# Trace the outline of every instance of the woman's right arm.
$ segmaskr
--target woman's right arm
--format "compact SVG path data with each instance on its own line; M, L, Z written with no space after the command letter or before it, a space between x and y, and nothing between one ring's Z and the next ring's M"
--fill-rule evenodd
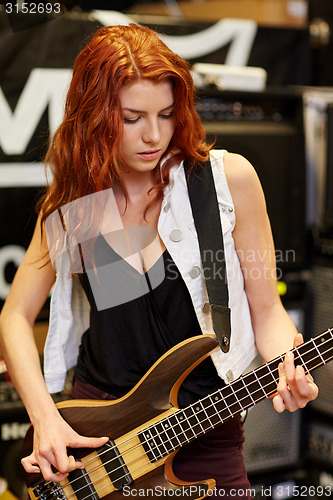
M0 314L0 342L2 353L12 380L24 404L34 428L34 446L32 454L22 460L23 465L27 472L41 472L46 480L60 481L66 477L67 473L75 468L79 468L81 464L74 461L73 457L68 457L66 447L87 447L97 448L106 442L108 438L88 438L78 435L60 416L46 387L42 373L39 356L33 334L33 325L48 296L55 279L55 272L49 260L45 236L41 235L40 224L38 220L31 242L23 260L16 274L6 301ZM52 466L59 470L57 474L52 470Z

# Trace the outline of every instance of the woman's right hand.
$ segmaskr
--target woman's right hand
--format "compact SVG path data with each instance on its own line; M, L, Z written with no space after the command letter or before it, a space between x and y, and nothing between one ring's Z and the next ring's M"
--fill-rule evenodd
M84 467L83 463L75 460L74 456L68 456L67 451L67 447L74 448L98 448L104 445L108 441L109 437L104 437L98 438L81 436L70 427L62 418L60 414L56 414L50 418L46 419L40 424L34 427L33 451L29 456L22 458L22 464L27 473L41 473L45 480L59 482L66 478L67 474L76 469L80 469Z

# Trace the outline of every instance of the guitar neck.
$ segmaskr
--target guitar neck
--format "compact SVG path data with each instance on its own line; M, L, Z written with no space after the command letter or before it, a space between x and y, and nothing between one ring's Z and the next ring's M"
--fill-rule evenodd
M246 374L225 387L201 399L196 403L179 410L172 415L147 428L139 434L140 440L149 458L153 462L165 456L240 413L274 394L276 390L279 377L278 370L279 363L283 362L284 355L282 355ZM296 365L301 365L307 373L333 359L333 334L331 328L325 332L312 339L293 350Z

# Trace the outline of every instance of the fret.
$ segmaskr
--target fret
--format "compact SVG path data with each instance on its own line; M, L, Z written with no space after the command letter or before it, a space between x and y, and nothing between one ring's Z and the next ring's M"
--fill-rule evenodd
M234 415L232 411L231 412L229 401L227 403L227 399L231 394L232 396L232 392L229 386L225 386L221 391L222 396L223 394L223 398L216 404L219 406L220 410L219 410L222 415L225 414L224 419L235 416Z
M224 394L223 392L225 388L221 389L220 389L214 393L210 396L210 403L211 401L213 406L211 421L213 417L214 418L215 418L216 422L221 421L222 423L232 415L229 410L224 399ZM214 417L213 416L213 409L214 409L216 413L216 417Z
M220 413L216 407L216 402L220 400L219 396L215 394L212 394L205 399L209 402L206 407L206 410L209 416L209 418L213 425L215 426L220 423L223 423L223 419Z
M327 336L329 340L333 340L333 329L329 328L325 333Z
M252 394L251 400L255 404L262 399L263 399L261 386L254 372L249 372L248 374L244 375L243 379L248 388L248 392Z
M191 409L193 413L193 414L197 420L199 425L201 429L201 431L199 434L205 433L206 429L204 416L204 412L201 407L200 402L191 405Z
M253 405L253 399L247 388L243 377L241 377L241 378L232 383L231 385L238 400L240 408L240 411L243 411L244 409L249 407Z
M325 361L321 354L320 349L313 347L311 342L302 345L295 349L295 364L304 366L305 370L308 372L320 364ZM323 345L323 352L325 352L325 348Z
M239 409L238 411L237 406L234 410L233 413L237 412L237 413L243 410L244 409L237 395L237 393L234 389L234 386L237 384L230 384L230 389L231 389L236 401L236 405L237 404L239 405Z
M263 392L265 397L267 397L271 394L275 392L276 388L276 381L274 376L273 371L278 369L278 365L282 360L282 358L278 358L258 368L254 373ZM269 370L268 368L269 365Z
M180 438L181 438L182 434L182 430L179 425L175 416L175 415L170 416L165 422L164 428L175 450L177 448L183 444Z
M316 342L317 348L317 349L321 355L322 359L324 359L324 363L325 363L331 359L332 355L333 342L332 337L331 331L328 331L312 340ZM313 365L316 366L316 364Z
M150 428L150 432L155 442L157 448L161 456L165 456L173 451L179 446L179 442L176 437L168 418L154 425Z
M263 395L261 396L259 400L262 399L262 398L267 396L267 395L263 386L261 382L260 377L259 379L256 372L257 371L253 372L256 379L259 385Z
M181 434L187 442L189 442L193 440L196 436L196 434L193 429L184 411L182 410L175 414L175 417L179 424Z
M311 370L307 367L306 363L303 358L301 354L300 355L300 350L298 348L294 348L294 352L298 355L299 359L302 362L300 363L299 362L295 355L295 364L300 364L301 364L307 373L308 372ZM306 355L306 351L303 355L304 356ZM310 352L307 353L310 354ZM312 357L312 354L311 355Z
M271 363L267 363L266 366L276 386L279 380L278 372L277 370L273 368L273 372L271 369Z
M203 404L203 400L198 401L198 404L199 402L205 414L205 423L204 427L207 427L206 430L210 430L210 429L214 428L214 426L211 422L210 418L206 410L204 405Z
M204 428L202 424L198 419L196 415L190 407L186 408L192 412L190 418L184 416L184 411L182 410L171 416L146 429L138 435L150 461L153 462L169 454L173 451L196 438L198 434L202 434ZM196 432L192 427L197 427Z
M198 422L198 420L195 416L191 407L192 406L190 406L183 410L187 422L192 431L195 436L196 437L202 433L202 431L201 427Z
M157 461L159 459L163 456L163 452L162 454L159 449L156 445L155 441L152 435L151 434L151 428L148 428L138 434L138 436L145 451L148 457L151 462Z
M251 407L251 406L256 404L256 402L253 398L252 394L250 392L246 383L246 381L244 377L241 378L243 379L241 379L243 383L247 393L248 393L250 400L252 404L247 405L247 404L244 406L248 408Z
M325 358L326 362L331 361L333 357L333 338L332 329L329 329L327 333L328 333L328 344L327 348L326 357Z
M322 363L325 364L325 361L322 355L321 354L319 349L317 345L316 344L315 339L311 339L311 341L315 349L319 356Z
M224 387L223 388L222 392L223 394L225 403L231 417L232 417L237 413L241 412L243 408L241 406L238 401L232 386L231 384Z
M188 442L189 442L189 439L188 439L184 430L180 424L177 413L182 413L181 410L180 411L173 415L169 417L170 428L174 435L174 438L172 438L172 442L175 443L177 442L177 447L182 446ZM180 416L183 421L184 418L181 414ZM193 432L192 435L193 437Z

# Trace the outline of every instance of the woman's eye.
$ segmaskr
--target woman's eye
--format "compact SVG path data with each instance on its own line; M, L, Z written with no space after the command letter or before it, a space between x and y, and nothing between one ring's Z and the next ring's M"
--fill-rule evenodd
M139 116L135 118L124 118L124 123L129 124L134 124L138 122L141 118L141 116ZM160 114L159 117L163 119L169 119L173 117L173 112L165 114Z
M133 124L139 121L140 117L136 117L138 118L132 119L124 118L124 123L131 124Z

